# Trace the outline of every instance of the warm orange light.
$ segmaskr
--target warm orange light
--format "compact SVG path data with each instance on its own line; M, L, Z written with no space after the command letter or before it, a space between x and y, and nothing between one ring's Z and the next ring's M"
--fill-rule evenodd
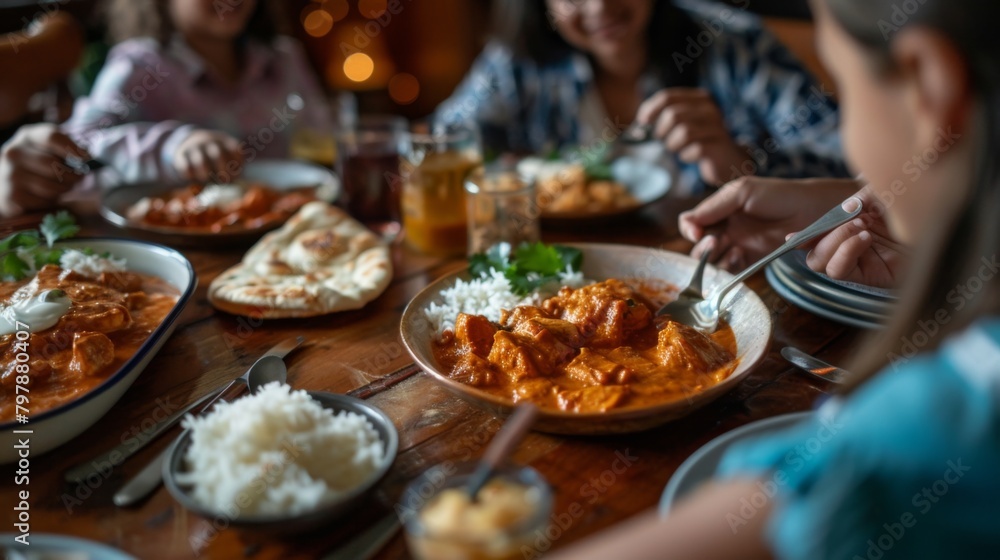
M333 19L334 22L340 21L346 17L349 11L349 5L347 0L326 0L323 4L323 9L329 13Z
M392 77L388 84L388 88L390 96L395 102L401 105L407 105L414 102L420 94L420 84L416 77L408 73L399 73Z
M363 82L372 76L374 72L374 62L371 57L364 53L359 52L350 55L345 59L343 67L344 72L347 78L355 82Z
M310 36L317 37L322 37L329 33L332 28L334 23L334 19L329 13L322 9L315 9L306 15L303 25L305 30Z
M387 8L387 0L359 0L359 12L365 17L371 19L375 19L382 16L385 12Z

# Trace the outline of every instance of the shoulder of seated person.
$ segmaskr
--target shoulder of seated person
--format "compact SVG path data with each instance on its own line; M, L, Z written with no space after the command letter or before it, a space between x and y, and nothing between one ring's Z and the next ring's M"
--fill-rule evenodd
M111 48L108 54L108 60L115 59L127 59L145 62L152 59L163 59L166 55L166 47L154 38L148 37L134 37L136 38L127 39L116 44Z
M689 15L698 24L710 23L714 25L721 24L726 33L722 37L722 39L753 35L764 29L763 21L760 16L737 6L732 6L716 2L706 2L702 0L674 0L676 7Z

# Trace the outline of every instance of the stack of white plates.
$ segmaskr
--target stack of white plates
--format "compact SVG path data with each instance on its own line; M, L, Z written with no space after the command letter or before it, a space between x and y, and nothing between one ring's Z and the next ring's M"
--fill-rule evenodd
M847 325L871 329L880 328L892 312L897 300L893 291L847 282L837 281L810 269L806 263L806 251L795 251L784 256L770 265L766 272L769 283L781 297L793 304L818 315Z

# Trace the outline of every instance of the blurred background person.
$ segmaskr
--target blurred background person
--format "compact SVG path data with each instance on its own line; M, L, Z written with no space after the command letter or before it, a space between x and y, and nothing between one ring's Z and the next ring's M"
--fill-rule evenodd
M110 169L102 173L102 183L186 178L205 182L212 176L224 181L233 180L245 162L261 157L288 157L293 131L304 125L332 133L334 124L326 98L298 42L278 33L282 31L280 3L264 0L218 2L211 0L111 0L107 8L108 27L114 40L120 41L111 51L89 95L79 100L65 129L95 157L109 164Z
M718 186L745 174L793 178L846 176L838 132L839 114L835 103L796 58L764 28L759 17L717 3L680 0L516 0L498 4L495 18L496 38L485 48L465 80L437 111L438 120L448 123L474 120L481 126L487 151L542 155L597 143L609 133L615 137L631 122L650 125L653 135L681 168L681 176L674 193L700 192L706 185Z

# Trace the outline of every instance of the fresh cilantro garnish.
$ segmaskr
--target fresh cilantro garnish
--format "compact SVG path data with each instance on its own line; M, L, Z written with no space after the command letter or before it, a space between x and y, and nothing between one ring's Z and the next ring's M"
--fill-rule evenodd
M74 217L64 210L54 214L50 214L45 216L40 227L40 231L45 238L50 249L57 240L71 238L79 232L79 228L75 221Z
M56 241L74 236L80 230L71 214L62 210L59 214L45 216L38 231L23 231L17 232L0 241L0 277L5 281L21 280L47 264L58 264L63 253L62 249L52 248Z
M580 250L569 247L539 243L522 243L513 253L509 244L498 244L484 253L476 254L470 258L469 273L475 277L487 277L493 269L502 273L511 285L511 289L516 295L526 296L544 285L559 281L561 272L581 270L583 256Z

